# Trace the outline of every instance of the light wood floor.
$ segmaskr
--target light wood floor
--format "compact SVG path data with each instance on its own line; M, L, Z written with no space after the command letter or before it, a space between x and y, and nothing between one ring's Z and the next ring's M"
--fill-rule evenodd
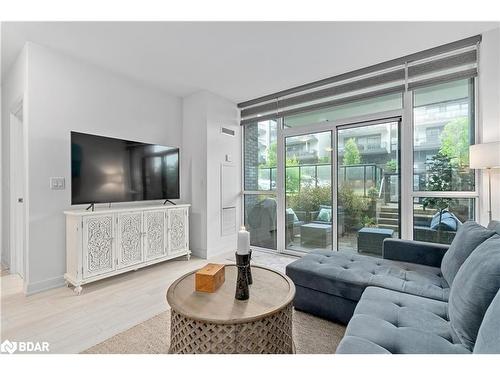
M82 295L76 297L71 288L58 288L26 297L22 291L22 280L16 275L4 274L0 277L1 303L0 309L1 319L1 341L8 339L14 341L46 341L50 343L50 352L55 353L78 353L162 312L168 308L165 296L168 288L172 282L182 275L205 265L208 260L192 257L190 261L180 258L90 284L84 286ZM255 263L284 271L284 266L295 259L291 257L254 252ZM209 261L229 264L234 257L233 253L221 255Z

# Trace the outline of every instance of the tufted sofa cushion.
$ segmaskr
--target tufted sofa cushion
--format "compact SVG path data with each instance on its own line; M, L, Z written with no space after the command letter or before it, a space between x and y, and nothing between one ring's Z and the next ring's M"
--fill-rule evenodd
M500 354L500 290L499 290L487 310L478 333L477 339L475 343L474 350L474 354Z
M354 315L349 323L345 335L336 352L342 354L354 353L358 354L372 353L416 354L423 353L449 354L456 353L470 353L454 333L447 318L448 303L376 287L368 287L364 293L355 310Z
M358 301L367 286L376 286L443 301L447 301L449 294L449 289L448 285L442 276L439 268L410 263L399 262L343 252L337 252L318 250L309 254L287 266L286 272L297 285L314 290L354 301Z
M485 241L475 249L467 259L459 270L455 278L451 289L449 301L449 315L452 326L462 342L471 350L473 349L479 329L483 320L486 311L500 288L500 235L495 234L494 236Z
M495 231L486 228L473 221L468 221L461 226L460 226L448 250L445 254L442 260L441 268L443 276L449 285L452 285L454 279L461 266L474 250L482 243L495 234Z

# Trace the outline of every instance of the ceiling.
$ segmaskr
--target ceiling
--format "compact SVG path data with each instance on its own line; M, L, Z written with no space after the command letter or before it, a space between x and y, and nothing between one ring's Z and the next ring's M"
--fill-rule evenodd
M26 41L37 43L54 49L175 95L185 96L202 89L208 90L236 102L243 101L401 56L480 33L500 26L498 22L216 22L3 22L2 27L2 78L6 74Z

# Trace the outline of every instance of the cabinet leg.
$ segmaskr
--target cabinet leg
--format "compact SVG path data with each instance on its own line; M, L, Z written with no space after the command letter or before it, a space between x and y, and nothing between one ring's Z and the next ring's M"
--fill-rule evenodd
M79 285L75 287L74 290L75 294L80 295L81 295L81 293L83 289L80 285Z
M186 255L186 260L189 261L191 257L191 255L192 254L188 253Z
M70 284L66 279L65 284L65 286L68 287L70 286Z

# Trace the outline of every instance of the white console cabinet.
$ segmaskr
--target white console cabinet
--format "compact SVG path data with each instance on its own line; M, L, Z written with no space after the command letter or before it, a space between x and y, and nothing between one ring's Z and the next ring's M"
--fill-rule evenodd
M67 283L74 286L75 293L80 294L84 284L180 256L190 257L189 242L189 205L177 205L175 206L148 206L111 209L98 209L94 211L74 210L65 211L66 219L66 269L65 278Z

